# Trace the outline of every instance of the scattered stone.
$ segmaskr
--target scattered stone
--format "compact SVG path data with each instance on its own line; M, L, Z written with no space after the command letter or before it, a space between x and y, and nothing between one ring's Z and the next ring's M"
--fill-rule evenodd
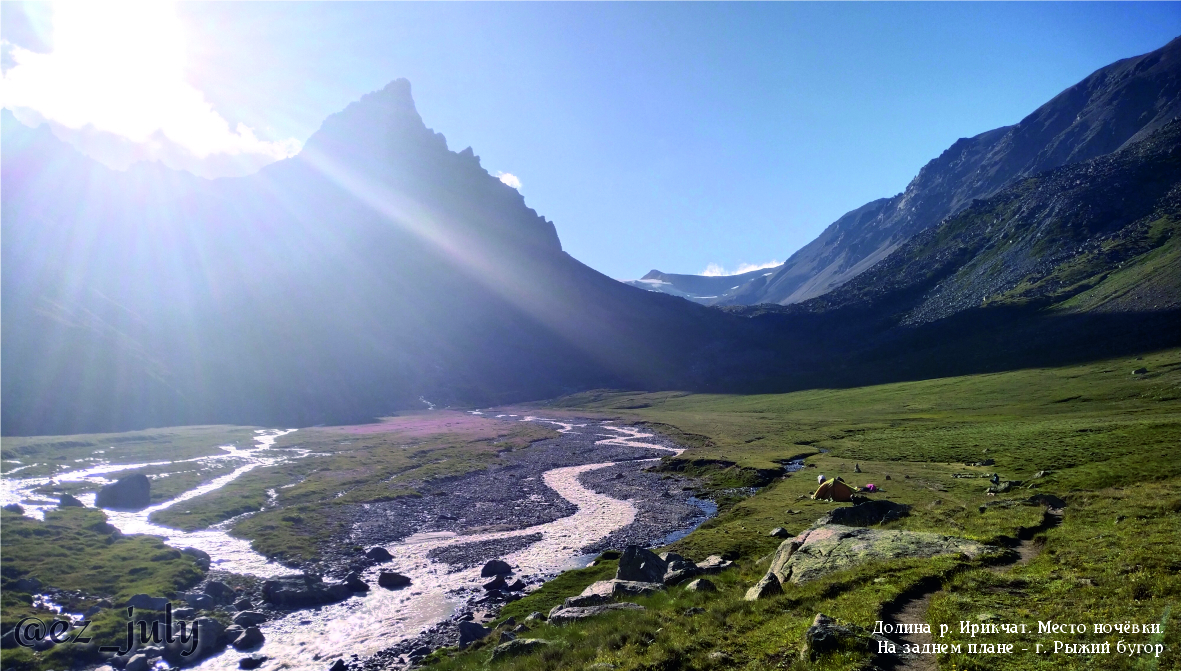
M521 633L530 629L524 624L520 624L516 626L511 630L516 634Z
M352 592L364 592L369 590L370 586L363 580L357 572L351 572L346 577L344 583Z
M909 506L886 500L872 500L863 502L853 506L847 506L834 509L818 520L816 524L836 524L854 527L866 527L901 518L909 513Z
M145 654L135 654L129 658L124 666L124 671L148 671L149 667L148 658Z
M499 637L499 643L505 643L516 639L516 636L510 631L502 631Z
M768 535L771 537L780 538L787 538L791 535L785 528L781 527L776 527L770 531Z
M352 592L344 583L326 583L318 576L311 574L301 576L288 576L267 580L264 584L262 592L264 600L275 605L286 607L309 607L342 601L352 596Z
M550 645L550 641L543 639L527 639L526 638L509 640L498 645L493 649L489 662L493 662L504 658L523 654L527 654L545 646Z
M1132 375L1144 375L1148 373L1148 369L1144 367L1140 367L1132 371Z
M266 621L267 617L262 613L250 610L238 612L233 618L233 623L245 627L256 626Z
M67 493L66 493L59 496L59 501L58 508L75 507L85 507L83 503L75 497Z
M485 591L491 591L495 590L500 591L507 591L508 585L502 575L496 575L494 579L481 585Z
M190 607L179 607L172 610L173 618L186 620L191 619L196 616L197 610Z
M146 594L137 594L130 598L125 605L134 607L138 609L142 609L158 611L163 611L169 602L169 599L162 597L151 597Z
M534 611L529 614L525 619L527 621L542 621L546 619L546 615L538 611Z
M948 554L962 554L972 558L998 551L997 548L962 538L931 533L851 527L838 525L820 525L809 529L796 537L782 542L772 559L768 575L774 575L781 582L803 583L839 570L850 568L864 563L908 557L930 557Z
M892 479L890 475L884 475L884 480L890 481Z
M690 617L699 614L705 613L705 609L700 607L691 607L683 612L683 616Z
M775 574L769 572L754 586L748 590L744 598L748 601L753 601L781 594L783 592L780 581Z
M150 480L145 474L133 474L124 477L115 482L102 487L97 494L95 504L101 508L128 510L140 510L150 505Z
M507 586L508 591L523 591L527 585L519 578Z
M485 563L481 571L481 577L503 576L512 573L512 569L508 563L498 559L494 559Z
M383 547L378 546L372 548L366 552L366 557L372 561L380 563L390 562L393 558L390 552Z
M219 603L227 603L231 601L234 596L234 590L221 581L212 580L204 587L203 592Z
M347 665L343 659L338 658L330 667L329 671L347 671Z
M549 621L554 624L562 624L568 622L580 620L610 612L626 610L631 611L643 611L645 607L629 602L621 602L585 607L574 607L568 608L558 607L549 614Z
M236 624L228 625L223 632L223 638L228 645L232 643L245 632L245 627Z
M245 611L252 610L254 606L250 599L246 598L242 598L235 602L232 606L238 611Z
M644 582L663 582L668 565L657 555L636 545L629 545L622 554L620 558L616 578L620 580Z
M854 470L855 473L861 473L860 465L857 463L855 463Z
M267 656L260 653L254 653L249 656L241 658L238 663L238 667L242 669L256 669L269 659Z
M211 609L214 605L214 600L207 594L192 592L181 594L181 599L190 606L197 609Z
M817 614L812 625L805 633L803 646L801 650L801 659L814 660L820 655L841 650L852 650L875 653L878 649L878 643L888 641L884 637L871 633L859 626L843 623L822 614Z
M676 553L670 553L659 554L661 560L666 561L666 571L663 577L663 582L667 585L673 585L681 582L702 572L693 562Z
M164 657L172 666L178 666L183 662L189 663L202 658L214 652L222 651L225 641L224 635L225 629L218 621L210 617L199 617L192 621L192 629L197 638L196 647L190 655L182 656L182 652L188 651L193 642L190 640L182 642L179 637L166 645Z
M712 574L717 573L732 566L733 562L728 560L724 560L720 555L711 555L705 560L696 564L702 573Z
M704 592L712 592L717 591L717 589L713 582L705 578L699 578L692 581L685 586L685 589L689 591Z
M211 558L209 554L196 548L187 547L180 550L182 554L194 557L197 561L198 565L204 570L208 570L211 563Z
M458 627L459 633L458 645L462 649L474 642L483 639L491 633L490 629L474 622L460 622Z
M265 641L264 636L257 626L248 626L244 631L237 639L232 642L232 646L236 649L241 650L252 648L262 645Z

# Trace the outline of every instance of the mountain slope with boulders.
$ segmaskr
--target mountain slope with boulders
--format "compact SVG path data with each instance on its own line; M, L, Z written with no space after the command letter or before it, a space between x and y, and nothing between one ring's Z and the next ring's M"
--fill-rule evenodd
M868 203L842 216L810 243L793 254L773 275L755 277L710 303L719 305L792 304L824 294L872 267L913 236L969 206L976 199L987 198L1013 182L1050 169L1110 153L1142 139L1180 115L1180 44L1177 38L1156 51L1107 65L1046 103L1015 125L994 129L971 138L962 138L925 166L901 194Z
M1024 179L914 237L868 271L823 296L793 305L726 308L732 312L816 335L812 345L834 354L824 372L830 386L848 380L913 378L1096 358L1109 351L1148 351L1177 345L1180 300L1179 229L1180 137L1178 119L1145 138L1111 154L1059 168Z

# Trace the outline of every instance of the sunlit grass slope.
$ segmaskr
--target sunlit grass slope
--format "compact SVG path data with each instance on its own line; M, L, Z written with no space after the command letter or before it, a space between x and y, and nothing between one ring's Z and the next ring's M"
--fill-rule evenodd
M1168 352L1061 368L1027 370L840 390L817 390L762 397L594 392L565 398L549 407L650 422L692 445L679 459L667 459L661 468L701 472L715 492L734 496L734 484L747 478L768 483L671 548L698 560L718 552L737 558L738 567L717 577L719 593L702 595L677 588L638 601L649 609L640 614L619 613L560 628L543 623L518 636L545 638L553 643L539 652L488 663L495 636L474 650L438 652L431 660L441 669L611 668L616 669L859 669L871 662L867 654L847 650L809 663L798 657L803 634L818 612L869 628L906 593L921 584L937 586L927 618L932 625L970 622L1023 623L1037 632L1037 621L1088 622L1089 633L1070 642L1164 642L1167 647L1155 668L1176 668L1179 661L1179 352ZM865 565L801 585L786 585L784 595L753 603L741 597L766 569L766 557L780 542L766 534L777 525L797 534L834 505L802 498L816 486L816 474L839 475L858 485L873 482L884 490L878 497L912 505L911 515L888 526L931 531L1008 544L1043 521L1042 506L1004 505L1041 493L1060 495L1068 502L1062 524L1038 533L1034 541L1043 551L1029 564L989 567L953 557ZM1010 656L948 655L936 658L941 669L1146 669L1147 660L1122 656L1016 654ZM505 615L544 611L610 571L606 565L562 576L562 589L541 590L510 606ZM1164 637L1091 635L1092 622L1163 622ZM807 453L807 468L786 478L766 476L786 459ZM987 496L985 474L1023 483L1005 494ZM1021 649L1056 637L1030 634L1004 638ZM995 640L954 636L943 640L963 643ZM967 466L990 459L993 466Z

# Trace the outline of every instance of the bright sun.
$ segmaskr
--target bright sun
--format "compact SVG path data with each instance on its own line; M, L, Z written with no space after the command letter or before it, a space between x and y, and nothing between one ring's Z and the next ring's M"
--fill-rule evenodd
M201 92L184 81L185 34L173 3L154 1L117 3L61 2L53 4L53 53L41 54L13 46L14 65L3 77L2 103L7 108L32 110L47 119L74 130L89 125L137 143L149 142L157 132L199 158L214 154L267 154L278 160L298 152L298 141L264 142L257 139L251 129L240 123L234 131L206 100Z

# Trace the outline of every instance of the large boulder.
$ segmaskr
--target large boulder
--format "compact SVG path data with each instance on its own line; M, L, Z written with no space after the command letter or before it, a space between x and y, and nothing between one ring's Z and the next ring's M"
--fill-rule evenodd
M345 584L352 592L363 592L368 591L370 587L360 576L357 572L350 572L345 579Z
M138 510L150 506L150 480L145 474L132 474L124 477L115 482L101 488L96 497L95 506L102 508L124 510Z
M507 641L496 646L493 650L489 661L492 662L508 657L526 654L543 647L550 645L550 641L543 639L522 638Z
M698 562L696 565L700 572L706 574L714 574L731 567L733 563L732 561L723 559L720 555L711 555L701 562Z
M773 573L768 573L754 586L747 591L744 598L748 601L753 601L781 594L783 590L779 579Z
M659 557L666 562L666 570L661 582L667 585L675 585L689 578L701 573L701 571L694 562L687 559L676 553L669 552L660 554Z
M816 524L834 524L855 527L867 527L898 519L908 514L910 506L886 500L870 500L855 505L836 508L820 519Z
M490 577L500 575L507 575L512 573L512 569L508 563L498 559L487 561L481 571L481 577Z
M500 591L508 591L508 584L502 575L497 575L491 580L483 584L482 583L482 588L487 591L497 590Z
M713 582L705 578L699 578L692 581L685 586L686 591L709 592L717 591L717 589Z
M181 594L181 599L190 606L197 609L208 609L214 606L214 601L208 594L193 592Z
M390 552L383 547L376 546L366 552L366 557L372 561L379 563L383 563L391 561L393 557Z
M68 493L65 493L59 496L59 501L58 508L73 507L85 507L83 502Z
M411 585L411 579L408 577L399 573L390 571L382 571L379 576L379 586L389 589L397 589Z
M468 621L463 621L458 624L459 636L458 645L462 649L474 642L483 639L491 633L491 629L474 622Z
M326 583L318 576L306 574L302 576L290 576L267 580L264 584L262 592L264 600L274 605L290 608L300 608L309 607L342 601L350 597L352 593L348 586L342 583Z
M188 665L207 656L222 650L228 642L224 636L225 628L215 619L208 617L199 617L191 623L192 630L185 631L187 638L182 639L179 635L172 643L166 643L164 657L172 666ZM193 653L185 655L190 649ZM196 635L196 641L191 640Z
M262 613L256 611L246 610L235 614L232 621L237 625L244 627L256 626L266 621L267 617Z
M232 642L232 646L236 649L243 650L254 648L262 645L265 641L264 636L257 626L249 626Z
M586 607L606 603L615 598L621 598L642 596L654 593L665 588L664 584L660 583L617 580L608 580L606 581L598 581L584 589L580 595L567 598L564 602L563 607Z
M569 608L558 606L549 614L549 622L553 624L560 624L580 620L615 611L645 611L644 607L638 604L627 602L620 602L584 607L573 607Z
M204 587L203 592L219 603L228 603L232 601L235 595L234 590L221 581L216 580L212 580Z
M658 583L663 582L668 564L657 555L636 545L629 545L622 554L619 560L616 578L620 580L641 582Z
M870 562L910 557L924 558L952 554L962 554L970 558L997 552L997 548L962 538L932 533L852 527L837 525L821 525L809 529L795 537L784 541L773 555L768 574L773 575L782 583L791 582L800 584L834 572Z

